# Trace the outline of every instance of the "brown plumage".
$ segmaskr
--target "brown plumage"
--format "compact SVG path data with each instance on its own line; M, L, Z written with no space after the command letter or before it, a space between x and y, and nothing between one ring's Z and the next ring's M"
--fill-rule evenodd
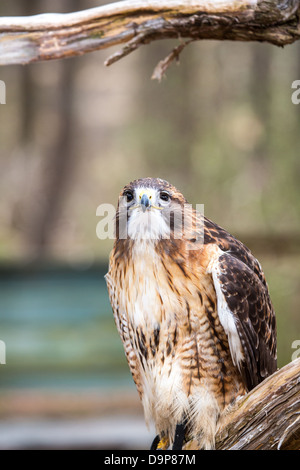
M228 405L251 389L276 370L276 332L275 317L264 275L258 262L247 247L227 232L191 208L180 192L167 182L159 179L146 178L129 183L120 194L116 222L117 237L110 258L109 271L106 278L115 321L122 340L130 369L144 407L146 422L153 420L159 437L176 449L179 430L183 429L181 439L195 439L200 448L213 448L218 420Z

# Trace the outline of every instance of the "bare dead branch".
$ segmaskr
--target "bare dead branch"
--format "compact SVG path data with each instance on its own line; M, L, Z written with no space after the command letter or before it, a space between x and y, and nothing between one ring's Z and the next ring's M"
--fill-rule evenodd
M247 450L300 450L300 359L297 359L279 370L263 382L237 403L224 418L220 425L216 442L216 449Z
M279 370L238 401L227 410L220 421L216 437L216 450L300 450L300 357ZM185 450L197 450L197 442L191 440L185 446Z
M165 59L161 60L155 68L151 78L156 79L160 82L165 74L166 71L171 64L174 60L179 61L179 55L188 44L194 40L189 40L185 42L174 48L172 51Z
M0 17L0 65L17 64L27 64L32 62L70 57L120 44L126 44L123 48L108 59L105 65L110 65L143 45L155 40L169 38L186 38L190 40L211 39L243 41L264 41L281 46L292 43L300 38L300 23L298 19L300 0L201 0L127 0L69 14L47 14L25 17ZM154 74L160 78L166 65L177 56L183 48L181 43L160 65Z

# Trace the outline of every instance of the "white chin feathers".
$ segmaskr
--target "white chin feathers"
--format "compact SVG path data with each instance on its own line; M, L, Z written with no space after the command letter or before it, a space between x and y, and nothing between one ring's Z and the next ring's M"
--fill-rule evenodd
M144 213L141 208L136 208L132 210L129 218L127 228L128 237L134 240L151 240L155 241L164 238L170 238L170 226L164 219L160 210L153 208L147 209Z

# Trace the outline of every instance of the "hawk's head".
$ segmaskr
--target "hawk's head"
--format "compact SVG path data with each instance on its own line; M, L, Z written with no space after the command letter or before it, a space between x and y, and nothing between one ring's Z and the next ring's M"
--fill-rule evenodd
M120 195L117 214L118 234L118 238L129 238L135 240L147 239L158 240L164 238L170 238L175 231L180 229L182 225L182 219L183 209L187 201L183 196L176 188L166 181L156 178L142 178L134 181L125 186Z

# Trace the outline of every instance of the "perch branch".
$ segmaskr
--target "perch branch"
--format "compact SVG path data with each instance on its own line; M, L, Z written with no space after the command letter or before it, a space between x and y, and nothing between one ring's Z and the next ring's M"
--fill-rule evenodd
M261 449L268 450L300 450L300 359L297 359L276 372L240 400L236 404L225 416L220 425L216 441L216 448L222 450L257 450Z
M56 14L47 14L25 17L0 17L0 65L17 64L27 64L32 62L70 57L121 44L125 44L122 50L114 54L105 62L107 66L143 45L155 40L169 38L186 38L190 40L211 39L245 41L264 41L281 46L292 43L300 38L300 23L298 19L300 0L201 0L125 0L74 13ZM162 73L172 60L177 58L183 48L181 43L159 68ZM155 75L161 76L161 72L156 71Z

